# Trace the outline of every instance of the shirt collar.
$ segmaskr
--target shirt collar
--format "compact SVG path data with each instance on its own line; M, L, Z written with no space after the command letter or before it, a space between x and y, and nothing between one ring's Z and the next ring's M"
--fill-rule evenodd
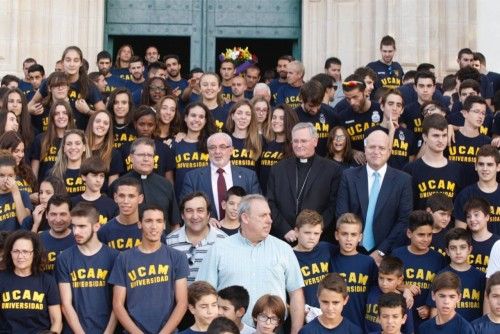
M372 176L374 172L378 172L382 180L383 176L384 177L387 170L387 163L386 163L378 170L377 171L373 169L367 164L366 167L368 177L370 177Z

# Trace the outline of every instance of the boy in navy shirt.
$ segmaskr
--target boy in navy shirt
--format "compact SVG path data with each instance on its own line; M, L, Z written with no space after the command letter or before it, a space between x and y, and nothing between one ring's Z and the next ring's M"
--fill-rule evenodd
M84 193L71 198L73 206L80 202L87 202L93 204L99 213L99 223L103 225L113 218L117 216L119 212L117 204L112 199L101 193L101 189L106 179L105 176L107 169L102 159L97 156L94 156L83 161L80 168L80 173L82 178L85 183L85 191Z
M442 269L441 272L449 271L454 273L460 278L461 284L461 299L457 306L457 312L469 322L482 316L485 282L485 274L476 268L471 266L467 261L472 248L471 243L472 238L470 231L460 228L453 228L446 233L446 251L451 261L449 265ZM429 305L434 305L431 301Z
M379 267L378 282L378 286L371 289L368 295L365 316L365 332L380 332L381 326L379 320L381 304L378 304L379 300L383 295L395 293L401 294L397 289L403 287L403 262L398 258L387 255L383 257ZM404 318L406 319L403 328L402 333L409 334L413 334L414 330L411 309L405 307L403 311ZM408 291L411 302L413 302L413 297L411 296L411 292Z
M225 212L225 216L219 223L219 229L224 232L229 236L237 233L240 227L240 223L238 217L238 212L239 204L242 198L247 195L246 191L241 187L237 186L233 186L227 190L225 199L221 203L222 208Z
M468 96L465 100L462 112L465 120L464 125L455 132L455 140L448 146L447 155L449 160L458 162L462 165L463 185L466 186L474 183L478 181L477 175L474 170L477 152L481 146L491 143L491 138L485 135L480 133L480 128L484 122L487 108L487 104L483 98L479 96Z
M295 230L297 237L297 244L294 248L294 252L298 260L303 278L304 282L304 289L305 303L310 306L318 308L319 304L317 297L317 288L322 279L330 272L329 265L332 255L332 245L326 242L319 241L324 228L323 218L318 212L308 209L304 209L297 217L295 226Z
M485 273L488 266L490 253L494 243L500 239L500 236L492 233L488 230L489 213L490 205L484 198L473 198L465 203L464 210L466 217L467 226L472 234L472 251L469 257L469 264L470 264Z
M449 229L449 224L451 220L451 213L453 209L453 202L449 197L441 193L435 193L429 197L426 203L426 211L430 213L433 217L432 240L430 247L444 256L446 256L446 250L445 237L446 233Z
M448 139L448 124L445 118L438 114L432 114L424 119L422 127L422 135L425 145L424 153L422 157L406 165L403 170L412 176L414 201L414 209L424 209L426 201L431 195L437 192L443 193L453 199L461 188L462 180L461 166L455 162L449 161L445 157L443 153L446 148Z
M378 273L377 267L373 258L367 255L357 253L357 247L362 238L362 223L358 216L351 213L345 213L338 218L336 228L335 237L339 244L340 252L335 254L332 258L331 265L331 271L339 274L345 278L349 295L349 299L344 309L344 316L360 328L364 328L364 313L369 289L375 285Z
M402 67L398 62L393 61L396 50L396 43L393 37L386 35L381 39L380 46L381 59L370 63L367 66L376 72L379 79L377 83L376 87L398 88L402 84L402 80L404 73Z
M432 284L432 298L435 302L437 310L437 315L431 319L424 322L419 328L419 333L446 334L474 334L474 331L469 322L456 312L456 307L461 298L461 283L459 277L453 272L446 271L436 276Z
M322 314L314 319L300 330L298 334L325 334L329 333L346 334L360 334L364 332L361 329L346 318L342 316L344 306L348 303L349 298L347 285L343 277L335 273L327 275L319 284L317 295L319 301Z
M400 293L389 292L381 295L378 301L378 320L380 324L381 330L369 334L398 334L402 333L402 328L408 319L407 310L407 305L404 297Z
M116 320L112 313L112 288L108 284L109 274L113 267L118 251L114 250L103 244L98 240L96 232L99 228L99 214L93 204L83 202L76 205L71 212L73 234L76 241L76 245L64 251L57 257L56 274L61 296L61 302L67 322L72 331L76 333L96 333L113 332L116 326Z
M434 250L430 249L430 245L432 240L432 233L433 219L431 214L422 210L416 210L410 214L407 232L407 236L410 240L410 245L398 248L393 251L392 255L401 259L404 264L405 285L411 290L415 298L413 308L413 321L417 329L423 319L427 319L430 314L430 309L427 303L427 299L434 276L445 266L444 257Z
M152 205L144 208L140 219L139 226L142 235L140 245L120 253L116 259L109 278L109 283L113 285L113 311L120 323L128 333L174 333L187 309L187 277L189 273L188 261L185 254L161 243L162 235L166 223L163 209L157 206Z
M473 321L472 324L473 328L477 334L495 334L500 332L500 271L490 276L486 285L485 293L486 297L485 304L485 315L480 318Z
M247 290L241 286L234 285L221 289L218 293L218 315L225 317L233 321L238 327L240 334L253 334L256 330L241 321L248 308L249 302L249 295Z
M139 215L139 206L143 201L144 196L141 185L138 180L130 177L122 177L117 180L114 187L114 199L119 208L119 215L109 221L99 229L98 234L99 240L110 247L121 251L135 247L139 245L141 241L141 233L138 227Z
M500 234L500 188L497 179L497 174L500 170L500 154L497 148L491 145L485 145L478 149L475 167L475 169L479 178L478 182L463 189L456 197L454 211L455 223L457 227L466 228L466 217L463 209L465 204L470 198L477 197L481 197L487 200L490 205L490 215L488 223L488 229L493 233Z
M188 291L188 303L189 311L194 315L195 322L191 327L179 333L180 334L201 334L206 332L210 324L218 315L217 292L210 284L204 281L196 281L189 286Z

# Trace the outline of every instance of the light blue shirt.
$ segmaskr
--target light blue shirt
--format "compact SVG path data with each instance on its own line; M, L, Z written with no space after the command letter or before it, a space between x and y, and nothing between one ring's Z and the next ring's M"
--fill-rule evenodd
M254 325L251 315L254 305L258 298L265 294L279 295L286 304L286 292L292 292L304 286L299 264L297 259L291 247L283 241L270 235L256 245L252 243L238 232L238 233L217 242L210 249L198 272L197 279L207 281L219 290L232 285L241 285L248 290L250 297L250 302L246 313L242 320L249 325Z

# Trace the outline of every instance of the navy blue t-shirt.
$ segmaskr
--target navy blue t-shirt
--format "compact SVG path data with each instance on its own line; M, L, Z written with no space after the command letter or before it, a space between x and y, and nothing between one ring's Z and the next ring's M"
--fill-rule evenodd
M269 86L271 93L272 97L273 105L278 105L276 104L277 94L278 90L282 87L288 84L287 83L286 81L282 82L277 78L272 80L271 81L268 86Z
M482 316L483 312L483 306L484 294L486 279L485 274L472 266L468 271L458 271L449 266L447 266L441 270L438 274L448 271L456 274L460 279L462 289L461 292L461 300L457 303L456 311L465 319L470 322ZM428 304L432 307L436 307L429 293L428 300Z
M65 184L68 195L73 196L79 195L85 192L85 183L82 178L81 176L80 169L71 169L67 168L65 172L63 178L63 180Z
M447 232L448 232L450 228L451 222L450 222L447 227L436 233L433 232L432 237L432 241L430 247L432 249L436 251L446 258L447 258L448 261L447 255L445 249L446 249L445 236Z
M117 76L112 75L109 77L105 78L107 85L105 86L104 95L107 96L112 93L115 89L120 88L126 88L128 87L128 83L129 81L124 80Z
M403 95L403 99L406 105L418 101L418 95L415 90L415 85L412 83L406 83L397 88L401 93ZM440 105L444 107L448 110L449 102L449 97L441 95L443 94L437 88L432 97L432 101L439 101Z
M174 156L170 148L166 144L156 138L154 141L155 145L154 166L153 171L163 177L167 171L173 171L175 168ZM129 156L130 152L131 143L124 143L121 148L121 153L124 164L125 172L129 172L133 169L131 157Z
M129 124L125 125L119 125L115 123L113 126L114 139L114 143L113 148L117 149L121 148L125 143L132 143L136 138L137 140L137 135L135 129L130 125Z
M386 64L381 61L382 60L377 60L366 65L370 68L377 74L378 80L375 84L376 88L381 87L385 87L393 89L397 88L402 84L402 80L404 72L401 66L398 62L393 62L390 64Z
M44 180L48 176L50 171L53 167L55 163L57 156L58 151L62 140L61 138L56 137L54 141L48 148L46 153L44 157L42 157L42 151L41 153L43 138L46 133L41 133L35 137L32 147L31 154L31 160L38 160L39 162L38 181L40 182Z
M56 274L58 283L70 283L72 294L72 304L78 316L81 325L86 333L103 333L108 323L112 310L112 288L108 283L109 276L119 252L104 245L97 253L91 256L84 255L76 245L60 253L57 259Z
M39 115L31 115L31 122L36 134L39 134L48 130L48 124L50 108L46 107L45 106L43 113Z
M465 334L473 334L475 333L471 325L461 316L457 313L451 320L444 324L440 325L436 324L436 317L428 320L421 324L419 328L419 332L423 334L431 333L434 334L458 334L456 333Z
M179 142L173 141L172 144L171 151L175 158L175 192L178 200L181 192L185 176L188 172L198 168L200 168L208 166L208 152L200 152L198 149L198 143L186 142L184 139Z
M316 147L316 153L324 158L327 154L327 143L330 130L334 128L338 123L332 108L324 104L321 104L321 107L315 115L305 112L301 105L295 109L298 116L300 122L308 122L313 124L317 131L318 135L318 143Z
M120 78L124 80L130 80L131 75L128 68L117 68L113 67L110 71L112 74L112 75Z
M421 106L417 100L415 102L407 104L404 109L403 113L402 113L400 121L405 124L407 128L413 133L419 141L422 137L422 129L423 117L420 111Z
M24 79L20 79L22 80L19 80L18 87L23 93L23 94L27 95L31 93L33 91L33 87L31 83L24 80Z
M355 112L350 105L345 106L345 107L337 105L335 109L338 115L339 124L345 128L350 136L352 148L359 151L364 151L364 132L368 129L377 125L381 122L383 114L378 103L371 100L371 105L368 111L361 113Z
M62 238L55 238L50 234L50 230L47 230L39 233L40 240L46 252L47 260L43 270L48 273L55 276L55 266L57 258L62 251L76 244L73 233L69 233L66 237Z
M0 194L0 231L12 231L16 230L20 228L21 224L17 219L16 208L15 202L11 192L3 194ZM24 205L28 210L32 211L32 205L29 196L29 194L25 191L20 190L22 201Z
M383 293L378 286L374 286L370 291L368 295L366 307L366 311L364 315L365 319L365 332L367 333L381 331L381 327L378 321L379 312L378 308L378 304L380 297ZM408 308L406 312L407 318L404 325L402 326L401 331L404 334L413 334L414 332L412 310Z
M225 101L229 101L231 100L233 95L232 96L232 91L231 86L226 86L222 85L222 89L221 91L222 97Z
M317 296L318 285L330 271L329 266L332 256L333 248L334 246L327 242L321 241L309 252L303 252L295 250L294 251L299 263L304 283L304 287L303 289L305 297L305 301L308 305L319 308L319 304Z
M401 170L409 161L410 156L416 155L418 151L418 146L415 137L411 131L407 129L402 127L398 127L395 131L392 148L391 151L391 155L388 161L388 165L394 168Z
M263 145L261 156L259 162L258 171L258 175L261 189L264 195L267 194L267 183L271 167L277 163L283 158L284 154L284 143L282 142L270 141L264 140Z
M237 138L231 135L233 147L233 151L231 157L231 165L235 166L244 167L254 171L256 171L257 165L257 161L253 158L255 158L255 154L253 150L249 150L245 147L246 139Z
M313 319L312 321L300 329L299 334L362 334L363 332L360 327L349 321L345 316L337 327L331 329L326 327L321 324L318 318Z
M364 320L363 316L365 309L367 297L370 289L377 284L378 269L373 258L367 255L359 254L348 256L338 253L333 256L330 264L332 272L338 273L346 279L347 291L349 295L349 299L343 310L343 315L360 328L364 328Z
M493 234L490 238L484 241L479 242L473 239L472 240L472 250L470 256L469 254L468 263L485 273L488 266L489 260L489 256L494 243L500 239L500 235Z
M462 186L467 186L478 181L478 175L475 170L476 156L478 151L481 146L491 143L491 138L485 135L480 134L473 138L463 135L461 131L455 131L455 142L444 151L445 155L449 161L454 161L461 164L462 170Z
M6 324L7 333L37 334L45 330L50 330L51 324L48 307L60 304L59 291L54 277L45 273L25 277L21 277L10 271L0 271L0 294L2 299L0 305L0 314L3 322L2 326Z
M189 274L188 262L185 254L161 243L161 248L152 253L143 253L136 247L119 254L109 278L109 283L126 288L126 307L129 315L137 326L146 333L158 333L168 320L175 305L175 285L177 280L186 279Z
M488 224L488 230L493 233L500 235L500 186L497 186L497 188L494 192L490 193L483 192L479 187L477 183L475 183L463 189L457 196L454 203L454 209L453 214L456 219L466 222L466 215L463 208L465 204L468 200L472 198L479 197L483 198L489 202L490 206L490 218Z
M404 246L393 250L391 255L397 257L403 261L404 267L404 281L406 285L415 285L421 288L421 293L414 297L414 304L412 309L414 325L417 329L423 320L418 316L417 308L424 305L427 305L427 299L430 292L432 282L437 273L445 266L445 258L437 252L431 249L427 253L420 255L413 254L408 250L408 246Z
M223 106L225 105L219 105L215 108L210 110L214 119L216 128L218 132L224 132L225 130L225 125L227 121L228 115L228 110Z
M109 220L109 221L99 229L98 233L98 237L100 241L112 248L121 251L135 247L141 244L142 234L137 224L126 225L119 223L117 217Z
M461 167L458 163L450 161L443 167L437 168L432 167L426 164L421 157L418 159L409 163L403 168L403 171L411 175L415 209L425 209L427 199L433 194L439 192L449 197L453 200L462 187L462 176Z
M300 106L302 102L300 96L300 87L294 87L287 83L278 89L276 94L275 105L283 104L287 104L290 108L294 109Z
M80 202L92 203L97 210L99 214L99 223L102 225L106 224L108 221L115 217L119 214L119 210L117 204L110 198L103 194L96 200L93 201L85 200L81 194L71 198L72 204L73 207Z
M500 331L500 323L496 323L492 322L488 315L483 315L482 317L475 320L471 323L472 326L476 334L498 334Z
M70 88L68 94L69 102L72 108L76 126L79 129L85 130L89 119L89 115L81 113L77 109L75 105L76 100L80 98L80 94L81 88L79 81L70 84ZM102 101L102 97L97 87L93 83L89 87L89 91L85 100L89 106L89 107L93 108L94 104L100 101ZM48 87L47 80L43 80L43 81L39 89L40 94L45 98L48 94Z

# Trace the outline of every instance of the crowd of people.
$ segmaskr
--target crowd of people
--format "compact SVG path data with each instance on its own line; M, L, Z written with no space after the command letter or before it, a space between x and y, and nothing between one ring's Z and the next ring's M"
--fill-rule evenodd
M89 64L77 46L68 46L51 72L31 57L23 62L24 78L5 74L0 84L0 333L208 333L212 334L421 333L499 333L500 323L500 150L500 74L487 70L485 56L466 47L457 54L458 71L437 81L433 64L424 63L406 73L395 59L396 41L385 35L380 42L380 58L342 78L340 59L333 57L325 60L324 71L305 81L303 63L286 54L277 59L276 71L264 71L255 63L240 74L233 59L222 59L218 73L192 68L187 79L181 76L182 61L175 53L161 57L155 45L147 48L143 59L128 45L120 46L115 61L107 51L99 52L95 61L99 72L89 72Z

